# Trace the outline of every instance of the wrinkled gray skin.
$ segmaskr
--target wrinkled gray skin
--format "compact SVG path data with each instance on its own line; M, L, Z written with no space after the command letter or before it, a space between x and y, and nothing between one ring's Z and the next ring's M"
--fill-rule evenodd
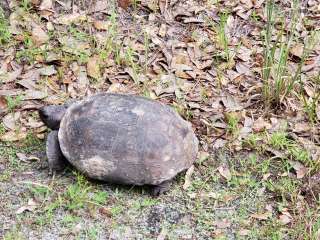
M54 130L48 135L47 144L47 153L50 169L55 170L61 170L65 165L66 159L77 169L90 178L118 184L143 185L155 185L153 192L157 196L168 189L170 180L180 172L190 167L196 159L198 148L198 141L192 129L191 124L184 120L171 108L161 103L138 96L106 93L102 93L90 97L84 100L74 103L69 106L46 106L39 110L40 117L48 127Z

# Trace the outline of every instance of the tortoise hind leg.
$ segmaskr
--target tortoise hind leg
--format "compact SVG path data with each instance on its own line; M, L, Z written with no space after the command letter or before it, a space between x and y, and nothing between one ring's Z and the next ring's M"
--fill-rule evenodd
M67 163L67 161L63 155L61 151L60 146L58 139L58 131L51 131L48 135L46 145L46 153L47 155L49 168L51 173L54 172L58 171L62 171L66 167Z
M158 185L153 186L151 190L152 197L153 196L158 196L168 191L172 183L172 181L170 180L166 181L165 181Z

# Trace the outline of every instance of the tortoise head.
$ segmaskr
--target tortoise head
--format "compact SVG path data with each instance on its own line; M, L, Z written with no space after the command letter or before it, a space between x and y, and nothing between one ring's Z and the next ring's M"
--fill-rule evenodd
M39 111L39 115L41 119L45 124L47 126L51 129L55 130L59 129L60 123L65 113L67 108L63 105L59 105L55 106L53 105L49 105L51 106L45 106L40 108Z

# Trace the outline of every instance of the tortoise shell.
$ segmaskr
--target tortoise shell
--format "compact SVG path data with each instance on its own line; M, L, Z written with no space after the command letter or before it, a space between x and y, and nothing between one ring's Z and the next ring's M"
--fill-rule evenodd
M116 183L140 185L148 184L157 185L167 180L172 179L175 175L191 166L196 158L198 150L198 141L192 129L191 124L184 120L170 107L161 103L138 96L106 93L102 93L73 104L67 110L61 122L58 137L62 152L71 164L90 178Z

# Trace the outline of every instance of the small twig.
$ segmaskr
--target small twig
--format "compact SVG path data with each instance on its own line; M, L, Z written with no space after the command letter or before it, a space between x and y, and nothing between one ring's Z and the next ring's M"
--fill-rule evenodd
M27 184L34 185L46 188L51 191L53 191L53 189L46 185L39 183L26 181L17 182L20 184Z
M234 207L215 207L213 208L209 208L207 209L218 210L233 210L236 208Z

